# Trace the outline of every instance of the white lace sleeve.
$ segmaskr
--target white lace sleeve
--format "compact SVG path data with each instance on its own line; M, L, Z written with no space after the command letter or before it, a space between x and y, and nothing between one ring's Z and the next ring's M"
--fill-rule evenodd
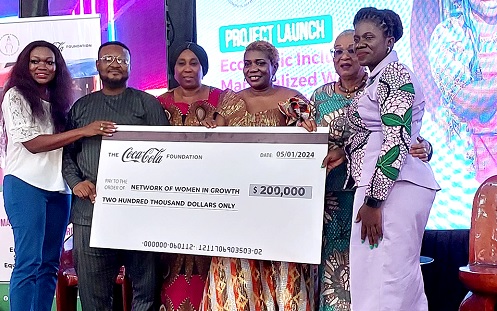
M4 118L9 120L10 122L6 121L6 130L8 131L9 137L13 142L26 142L40 135L40 127L35 123L35 119L32 117L31 110L28 103L22 95L15 89L10 89L4 98L3 107Z

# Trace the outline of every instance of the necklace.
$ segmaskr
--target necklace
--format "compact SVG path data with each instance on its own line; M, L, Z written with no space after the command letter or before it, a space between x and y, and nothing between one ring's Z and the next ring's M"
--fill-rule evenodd
M355 95L356 92L364 87L366 83L367 79L367 74L365 73L359 85L355 86L351 89L349 91L349 89L342 86L342 82L341 78L338 79L338 83L337 84L340 91L344 92L347 99L351 99L353 93Z

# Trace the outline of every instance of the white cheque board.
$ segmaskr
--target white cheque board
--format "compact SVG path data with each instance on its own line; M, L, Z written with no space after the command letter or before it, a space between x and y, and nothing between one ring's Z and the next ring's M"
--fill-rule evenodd
M120 126L114 137L102 139L97 186L97 194L92 225L91 246L98 247L192 254L319 264L321 251L325 179L325 169L320 166L327 152L328 128L319 128L317 132L309 133L302 128L288 127L223 127L212 129L197 127L170 127Z

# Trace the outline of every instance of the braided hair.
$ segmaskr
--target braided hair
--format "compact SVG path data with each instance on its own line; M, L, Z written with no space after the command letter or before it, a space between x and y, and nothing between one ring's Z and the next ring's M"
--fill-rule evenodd
M382 30L385 37L393 37L396 43L403 35L403 29L402 22L399 15L393 11L388 9L377 9L373 7L366 7L360 9L356 14L353 21L354 26L363 21L372 21Z

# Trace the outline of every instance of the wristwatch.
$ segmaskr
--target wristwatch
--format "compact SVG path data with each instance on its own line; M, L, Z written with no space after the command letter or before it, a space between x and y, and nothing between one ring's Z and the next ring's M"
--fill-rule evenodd
M381 205L383 201L381 200L379 200L369 196L366 196L364 202L367 206L374 208L379 208Z
M427 160L430 161L433 155L433 147L429 141L427 141L429 146L429 151Z

